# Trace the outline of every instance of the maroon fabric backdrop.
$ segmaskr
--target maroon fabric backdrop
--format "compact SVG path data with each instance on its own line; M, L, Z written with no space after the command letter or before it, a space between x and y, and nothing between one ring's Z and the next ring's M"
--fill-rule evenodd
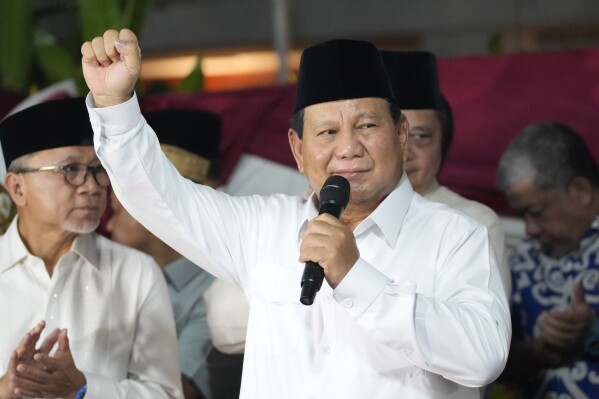
M465 196L487 204L501 214L511 214L504 199L494 187L495 170L499 158L511 137L528 124L544 120L555 120L569 125L582 134L596 156L599 156L599 138L595 131L599 125L599 49L591 50L533 54L447 58L438 60L442 90L453 107L456 130L453 144L441 174L441 182ZM294 85L278 85L270 87L235 91L186 94L173 94L140 97L143 112L169 107L201 108L219 113L223 118L223 140L221 146L223 181L227 179L242 153L249 152L295 168L287 139L288 124L294 102ZM10 109L6 104L16 103L15 98L0 92L0 118Z
M546 120L553 120L568 124L582 135L595 155L599 157L599 137L597 133L599 121L599 50L536 54L530 54L442 59L438 62L441 86L453 108L456 128L454 140L440 179L451 188L467 197L486 203L501 214L511 214L505 201L494 187L496 166L501 154L512 137L528 124Z
M14 92L0 89L0 121L20 102L24 99L24 97Z

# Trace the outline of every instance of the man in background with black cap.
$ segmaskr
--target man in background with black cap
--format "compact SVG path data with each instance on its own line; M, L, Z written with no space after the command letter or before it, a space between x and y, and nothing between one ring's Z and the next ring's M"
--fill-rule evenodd
M93 135L83 98L45 102L15 113L0 123L0 138L7 169L5 185L17 207L17 215L5 234L0 237L0 313L3 325L0 334L0 398L11 399L24 397L47 398L181 398L181 391L174 321L165 280L155 262L147 255L115 243L95 233L105 206L109 178L93 151L92 140Z
M407 119L409 127L408 154L405 165L405 170L414 190L429 200L445 204L469 215L487 227L493 247L496 253L507 297L511 291L511 276L505 258L505 235L497 214L486 205L463 197L438 182L438 176L451 144L454 131L453 117L449 103L442 95L440 90L436 58L433 53L413 51L402 52L396 51L381 51L399 107Z
M314 194L308 199L279 195L235 198L184 180L162 154L155 134L142 118L133 89L141 67L141 52L134 32L109 30L81 47L84 75L91 92L86 101L95 133L96 149L112 180L116 194L130 213L169 245L216 276L241 286L250 300L250 311L241 394L241 398L479 398L478 387L494 380L505 366L511 329L507 304L485 227L453 210L415 196L402 168L408 135L379 52L371 43L338 39L308 48L302 53L292 127L287 134L299 170L306 175ZM351 188L349 203L340 219L326 213L319 215L320 189L333 174L347 178ZM300 303L300 282L306 261L319 263L326 279L310 308Z
M182 383L185 399L206 398L239 398L243 355L226 355L214 348L212 343L205 294L210 291L215 300L228 301L229 291L239 289L218 286L214 292L213 285L215 281L212 275L195 265L146 229L123 208L115 195L111 193L112 216L105 225L113 240L140 250L152 256L165 273L175 317L182 374ZM182 176L196 183L217 188L219 175L218 166L221 120L218 115L207 111L187 109L166 109L149 113L145 117L156 133L163 151ZM235 317L248 306L244 298L240 298L235 307ZM230 317L226 315L213 315L213 317ZM243 324L247 324L247 313L243 312L246 318Z

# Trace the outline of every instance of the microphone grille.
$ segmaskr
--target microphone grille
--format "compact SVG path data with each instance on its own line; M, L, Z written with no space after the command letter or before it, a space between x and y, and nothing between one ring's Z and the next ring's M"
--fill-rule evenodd
M320 204L329 203L334 203L339 204L342 208L346 207L349 201L350 191L350 184L348 180L342 176L334 175L327 178L320 192Z

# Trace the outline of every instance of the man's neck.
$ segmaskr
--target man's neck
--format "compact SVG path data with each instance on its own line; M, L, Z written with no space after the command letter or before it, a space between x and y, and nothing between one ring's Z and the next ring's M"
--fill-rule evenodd
M61 257L70 250L74 240L77 236L77 233L68 232L61 229L50 229L43 226L36 226L19 220L18 231L21 238L24 244L31 254L40 258L43 260L48 274L52 276L55 267Z
M182 257L180 254L158 238L153 236L154 240L147 240L143 247L137 247L142 251L151 256L161 268L163 268Z

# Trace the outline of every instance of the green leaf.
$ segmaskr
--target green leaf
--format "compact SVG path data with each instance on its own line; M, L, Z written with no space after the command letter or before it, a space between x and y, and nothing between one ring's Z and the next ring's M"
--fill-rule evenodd
M28 91L28 81L32 56L32 35L31 0L0 0L0 81L2 87L17 91L26 94Z
M497 32L492 35L488 41L488 46L487 44L489 54L501 54L502 52L502 45L501 34Z
M44 73L47 84L55 83L63 80L72 78L78 74L80 59L75 60L70 53L51 36L41 32L36 32L34 39L34 53L39 67Z
M121 20L121 0L79 0L79 9L81 21L82 37L83 41L87 41L92 39L97 36L102 36L105 31L110 28L119 30L123 28Z
M142 30L148 13L153 3L153 0L125 0L121 22L123 27L127 27L135 32L139 36Z
M191 92L200 91L203 87L204 81L204 77L203 73L201 69L201 58L198 56L196 64L194 68L190 73L190 74L180 81L176 88L177 91L184 92Z

